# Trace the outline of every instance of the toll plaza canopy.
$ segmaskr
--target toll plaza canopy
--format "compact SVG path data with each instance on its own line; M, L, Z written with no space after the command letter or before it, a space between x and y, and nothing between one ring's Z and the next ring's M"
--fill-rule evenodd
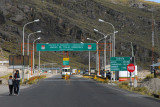
M96 43L50 43L52 44L46 43L37 43L36 48L37 51L96 51Z
M155 67L156 66L160 66L160 62L158 63L156 63L149 66L151 66Z

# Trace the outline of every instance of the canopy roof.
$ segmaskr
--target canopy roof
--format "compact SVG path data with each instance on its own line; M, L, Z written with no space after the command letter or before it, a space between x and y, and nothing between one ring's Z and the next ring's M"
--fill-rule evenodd
M155 67L156 66L160 66L160 62L150 65L151 66Z

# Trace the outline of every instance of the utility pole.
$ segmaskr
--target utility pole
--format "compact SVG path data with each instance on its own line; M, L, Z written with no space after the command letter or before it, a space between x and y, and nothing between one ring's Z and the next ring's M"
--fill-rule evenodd
M135 64L135 58L133 48L132 41L131 43L132 55L133 60L132 58L133 61L134 66ZM138 87L137 86L136 73L136 72L135 70L134 73L134 87Z
M154 26L155 22L153 14L153 11L152 13L152 66L154 63L154 45L155 47L154 40ZM153 69L155 69L153 65L152 67L152 71L151 72L152 74L155 70Z

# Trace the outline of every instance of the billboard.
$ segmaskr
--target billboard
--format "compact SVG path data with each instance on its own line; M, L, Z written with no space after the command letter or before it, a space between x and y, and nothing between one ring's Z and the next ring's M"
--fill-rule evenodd
M25 55L24 56L22 55L10 55L9 58L9 65L29 65L29 56Z

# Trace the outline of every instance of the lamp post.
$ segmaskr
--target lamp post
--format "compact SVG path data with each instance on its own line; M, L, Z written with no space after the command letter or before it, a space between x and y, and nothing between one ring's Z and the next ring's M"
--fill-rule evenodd
M105 38L108 36L106 36L102 38L98 40L98 41L93 39L87 38L87 40L95 41L97 44L97 49L96 62L96 70L98 71L97 75L100 75L100 70L98 69L99 67L99 62L98 58L99 60L98 53L98 45L99 41L100 41Z
M34 68L34 45L35 41L39 40L40 39L42 38L40 37L36 39L33 41L33 73L35 73Z
M40 50L39 52L39 73L40 71Z
M104 69L106 72L106 66L105 68L106 64L106 38L105 38L104 51ZM114 33L112 33L106 35L98 30L96 29L94 29L94 31L99 33L103 35L104 37L110 35ZM118 31L114 32L117 33L118 33Z
M115 57L115 31L116 33L114 25L111 23L105 21L101 19L98 19L99 22L101 22L109 24L113 27L113 34L112 47L112 57Z
M89 65L88 74L90 75L91 74L90 67L90 49L89 52ZM83 42L80 43L83 44Z
M22 46L23 50L23 57L24 55L24 34L25 36L24 31L25 27L30 24L35 22L39 22L41 20L38 19L27 23L23 26L23 48Z
M39 72L41 72L40 63L40 54L41 54L39 50ZM50 43L45 43L48 44Z
M113 28L113 34L112 47L112 57L115 57L115 28L113 24L105 21L101 19L98 19L99 22L101 22L111 25ZM114 76L114 82L115 80L115 72L113 76Z
M41 33L41 31L37 31L32 33L31 32L28 36L27 43L27 54L29 57L29 40L30 36L37 33Z
M41 20L38 19L27 23L23 26L23 44L22 49L23 53L22 51L23 58L23 62L22 71L22 82L24 82L24 37L25 33L24 35L24 30L27 25L35 22L39 22Z

